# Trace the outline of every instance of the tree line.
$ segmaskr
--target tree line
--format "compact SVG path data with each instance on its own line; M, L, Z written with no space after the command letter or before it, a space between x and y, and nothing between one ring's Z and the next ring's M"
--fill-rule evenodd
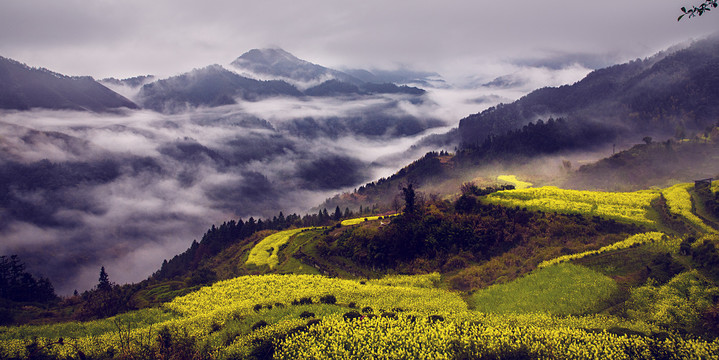
M184 252L175 256L171 259L163 261L161 268L151 276L151 279L164 280L182 276L198 268L203 260L218 254L224 249L263 230L282 230L294 227L298 228L303 227L328 226L344 218L351 218L355 213L347 207L343 212L338 205L332 213L325 208L314 214L307 214L303 216L292 214L285 216L282 212L271 218L255 220L252 216L246 222L241 219L227 221L218 226L213 225L202 237L200 241L194 240L189 248ZM205 274L206 279L198 279L202 281L212 281L212 274ZM366 209L360 209L360 213L366 213Z

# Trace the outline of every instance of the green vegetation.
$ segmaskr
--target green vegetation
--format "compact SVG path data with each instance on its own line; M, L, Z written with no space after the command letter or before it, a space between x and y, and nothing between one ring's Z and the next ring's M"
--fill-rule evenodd
M669 328L695 333L705 333L709 330L717 331L716 325L706 321L707 310L716 306L716 300L719 296L719 288L708 282L695 270L675 276L670 282L660 286L651 280L645 285L632 290L630 299L627 303L627 313L630 318L654 323ZM706 327L715 327L710 330Z
M213 229L186 254L212 254L198 261L181 258L164 268L172 278L157 277L133 294L111 283L102 270L97 289L75 298L79 310L93 316L104 313L102 305L108 303L163 304L89 322L0 328L0 358L188 358L192 359L397 358L684 358L692 356L714 360L719 352L719 255L715 246L719 241L715 232L689 233L649 231L664 228L666 218L697 228L688 214L695 214L688 185L629 193L610 193L564 190L551 187L512 190L508 187L482 189L468 182L454 201L420 197L410 186L402 187L407 210L402 215L354 217L342 221L338 206L333 216L317 213L325 225L276 231L252 222L228 224ZM174 270L181 263L194 265L184 273ZM285 217L272 224L288 223Z
M16 339L39 337L51 339L61 338L59 337L70 338L91 337L116 332L119 325L128 330L147 328L153 325L173 319L177 317L175 314L159 308L147 308L126 313L98 320L83 322L69 322L45 325L33 326L27 325L3 328L0 332L0 340L5 341Z
M524 277L509 283L496 285L475 292L469 299L475 310L486 313L547 312L558 315L579 315L599 312L610 305L613 299L618 293L618 286L614 280L599 273L581 266L563 263L538 270Z
M441 280L441 275L436 272L428 274L420 275L388 275L378 279L372 279L367 281L368 283L377 285L392 286L417 287L424 288L437 288Z
M267 275L241 277L216 284L175 300L164 307L168 311L150 310L87 324L69 331L66 325L4 330L0 353L7 358L36 356L57 357L74 357L163 358L167 357L228 359L237 358L364 358L375 356L393 358L486 357L615 358L655 358L664 353L669 358L716 358L719 343L667 334L657 337L664 330L656 325L638 320L629 321L613 316L557 316L546 313L500 314L469 311L458 294L439 289L399 285L399 283L421 284L436 276L421 276L416 282L410 277L386 279L387 285L306 275ZM584 290L605 288L603 277L580 267L563 264L538 271L537 276L555 285L579 286L576 282L591 282ZM564 308L568 312L580 312L606 298L605 292L592 290L580 293L582 300ZM561 298L559 286L552 293L546 291L538 298L550 309L550 302ZM516 283L538 280L534 274ZM330 294L335 301L322 303ZM67 334L63 340L58 340L58 334Z

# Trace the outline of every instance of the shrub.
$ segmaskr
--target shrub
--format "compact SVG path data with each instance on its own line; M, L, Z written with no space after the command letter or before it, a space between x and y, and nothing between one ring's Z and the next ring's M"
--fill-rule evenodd
M440 315L430 315L428 318L431 323L437 322L441 322L444 321L444 317Z
M303 319L308 318L314 318L315 316L315 314L311 312L307 311L303 311L299 316Z
M333 295L327 295L320 298L320 302L324 304L335 304L336 302L336 297Z
M380 315L384 318L397 319L397 317L396 313L392 312L384 312Z
M373 311L374 310L370 307L368 306L363 308L362 309L362 313L372 313Z
M255 312L259 312L263 307L263 305L259 304L255 304L257 305L254 305L253 309Z
M359 312L355 311L351 311L344 314L343 317L346 321L349 320L354 320L360 318L362 318L362 316Z
M309 297L303 297L299 299L299 304L302 305L308 305L313 304L313 300Z
M292 301L292 305L309 305L314 303L310 297L303 297L299 299L297 299Z
M348 305L349 308L357 308L357 306L355 302L350 302Z
M266 326L268 325L264 320L260 320L251 326L251 330L254 331L261 328Z

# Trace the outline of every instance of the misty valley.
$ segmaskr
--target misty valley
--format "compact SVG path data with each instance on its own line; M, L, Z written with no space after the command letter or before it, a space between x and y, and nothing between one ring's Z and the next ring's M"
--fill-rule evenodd
M715 36L674 47L645 58L583 71L572 83L534 85L512 73L469 86L454 86L435 72L333 69L302 60L281 49L252 49L226 65L211 65L166 78L143 76L125 79L68 76L0 57L0 359L300 359L349 358L462 359L719 359L719 165L719 37Z

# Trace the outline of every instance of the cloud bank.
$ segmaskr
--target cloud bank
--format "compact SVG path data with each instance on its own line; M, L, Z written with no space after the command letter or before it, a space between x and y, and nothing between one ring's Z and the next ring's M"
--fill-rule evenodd
M105 266L113 281L120 283L135 282L146 278L165 260L184 250L213 224L232 219L273 216L279 212L304 214L338 191L351 189L393 171L411 161L423 150L407 151L422 136L446 131L452 124L448 117L440 117L439 104L431 96L416 105L398 95L340 100L325 98L299 100L282 98L211 108L202 108L171 115L136 109L122 114L97 114L81 112L40 110L0 113L0 193L4 194L0 201L0 254L19 254L31 270L49 277L59 292L65 294L89 288L95 284L100 266Z

